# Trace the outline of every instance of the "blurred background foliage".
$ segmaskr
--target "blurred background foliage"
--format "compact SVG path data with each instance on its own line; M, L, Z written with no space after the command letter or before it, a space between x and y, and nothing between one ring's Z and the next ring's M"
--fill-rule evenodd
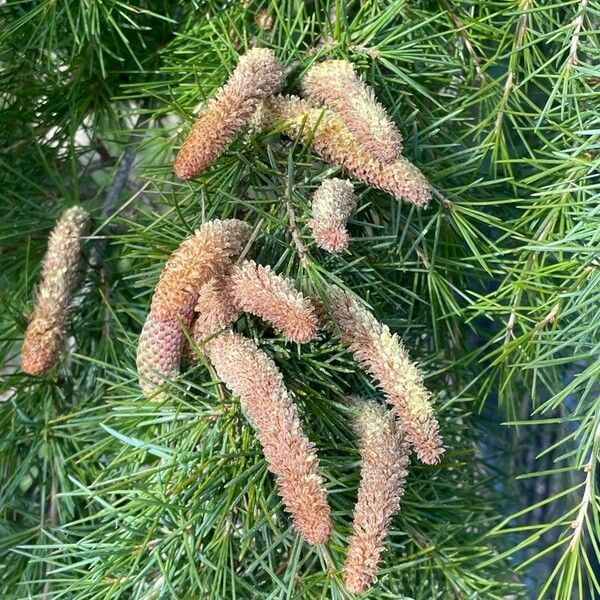
M422 367L434 397L448 451L440 465L428 468L413 462L401 511L394 521L379 582L366 597L428 600L452 598L600 598L598 485L600 336L599 22L600 8L594 1L490 1L424 0L192 2L89 0L9 0L0 4L0 364L0 590L3 598L133 599L200 598L348 598L339 577L358 483L358 456L343 400L348 393L378 395L334 337L324 334L307 346L292 345L246 316L237 326L275 357L300 407L309 437L318 445L337 529L329 545L310 549L289 528L255 437L235 398L224 396L203 363L174 379L164 403L145 401L138 387L134 360L136 343L158 275L169 253L206 218L236 216L252 223L256 236L251 256L294 278L301 290L319 295L334 281L360 295L403 340ZM295 91L306 68L323 58L349 58L396 120L405 138L405 154L421 168L437 191L429 208L420 211L358 183L359 208L350 222L350 251L338 257L317 250L307 228L311 195L322 179L340 170L319 162L306 147L270 132L242 134L220 160L190 183L175 181L170 163L197 111L227 77L240 54L253 45L272 47L288 69L286 91ZM36 380L19 372L19 354L47 236L60 212L79 202L94 216L63 362L50 374ZM301 264L290 236L289 207L309 255Z

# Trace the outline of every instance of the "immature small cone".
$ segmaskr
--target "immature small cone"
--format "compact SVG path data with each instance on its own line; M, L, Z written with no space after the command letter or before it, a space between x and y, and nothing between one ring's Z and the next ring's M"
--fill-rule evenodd
M184 336L179 319L175 318L162 321L158 320L150 313L147 317L138 341L136 365L139 378L139 384L143 392L147 395L151 395L169 379L178 376Z
M229 293L241 310L256 315L269 322L286 337L295 342L304 343L312 339L316 333L317 319L312 303L295 288L292 281L274 273L269 266L258 265L253 261L246 261L238 266L234 266L231 270L229 280Z
M201 287L199 294L197 304L195 309L197 316L192 326L192 338L197 345L204 340L235 321L239 315L239 309L230 294L228 282L229 272L223 276L213 278Z
M399 200L403 199L418 206L425 206L431 197L430 186L420 170L401 155L394 162L386 164L373 159L366 149L359 144L339 115L328 109L315 108L308 102L293 96L278 96L264 101L253 117L253 128L260 129L275 125L281 128L290 137L295 138L299 136L304 143L310 143L314 151L324 160L332 164L341 166L347 173L367 183L392 195Z
M349 181L334 178L323 181L314 194L311 209L311 218L309 223L318 246L329 252L339 252L348 247L349 237L346 227L347 220L352 212L356 207L357 202L352 185Z
M408 473L409 451L398 430L393 412L387 411L380 405L370 401L354 399L356 413L355 424L362 463L361 468L361 479L356 506L354 511L353 530L350 539L343 571L344 582L348 590L354 594L360 594L370 587L376 578L380 556L384 549L384 542L393 516L398 512L406 478Z
M43 260L41 278L37 293L36 305L25 333L22 351L22 370L32 375L39 375L51 369L57 362L64 340L72 297L78 277L78 269L81 258L81 237L87 233L90 223L89 214L82 208L77 206L66 210L61 216L50 235L47 250Z
M207 100L207 107L196 122L182 146L174 162L174 169L177 176L182 179L190 179L217 159L225 150L234 137L248 121L260 101L275 92L284 80L284 69L272 50L268 49L254 48L243 54L226 84L216 92L216 98Z
M442 440L439 434L439 426L430 399L430 393L424 386L422 377L416 365L411 361L398 336L391 334L389 328L381 323L355 300L339 289L334 289L332 300L332 316L335 323L340 329L342 340L347 345L357 361L375 380L385 395L387 400L396 409L402 429L418 456L424 463L433 464L438 463L443 452Z
M259 439L270 470L275 475L279 493L296 529L305 540L313 544L326 543L331 533L330 511L322 478L319 473L319 463L314 447L303 432L296 407L291 400L280 372L272 359L257 347L254 342L239 334L228 332L217 335L205 345L205 350L218 376L234 394L240 396L242 408L258 430Z
M377 101L371 88L358 78L352 63L345 60L328 60L312 67L304 77L303 88L305 97L316 104L323 104L338 114L358 142L374 159L383 163L391 163L399 157L402 149L402 137L383 106Z
M166 320L178 317L187 319L186 324L188 325L196 305L200 287L214 277L223 273L230 263L231 257L240 253L250 234L250 226L243 222L235 219L222 221L215 219L204 224L194 234L190 236L172 253L162 272L152 299L151 311L156 320Z

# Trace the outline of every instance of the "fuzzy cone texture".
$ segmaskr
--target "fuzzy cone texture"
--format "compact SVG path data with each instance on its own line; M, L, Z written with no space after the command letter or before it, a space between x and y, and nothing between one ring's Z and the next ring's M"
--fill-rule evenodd
M284 80L284 69L271 49L254 48L243 54L226 84L218 90L214 99L209 99L206 108L195 123L180 150L174 162L174 169L177 176L182 179L190 179L216 160L225 150L234 137L248 121L260 101L275 92Z
M150 313L147 317L138 341L136 365L139 378L139 384L145 395L151 395L156 392L158 387L164 385L166 379L177 376L179 372L181 354L184 341L184 335L179 318L174 318L162 321L157 319Z
M51 369L57 362L64 340L72 297L78 277L78 269L81 257L81 237L87 233L90 223L89 215L83 208L76 206L66 210L61 216L50 235L47 250L43 260L41 278L37 293L36 303L24 337L22 352L22 370L32 375L39 375Z
M272 359L257 347L254 342L237 333L227 332L218 335L206 344L205 350L218 376L234 394L240 396L242 408L258 430L259 439L270 470L275 475L279 493L296 529L305 540L313 544L326 543L331 533L330 511L322 478L319 473L319 462L314 447L303 432L296 406L291 400L280 372Z
M423 463L432 464L438 463L443 452L442 440L439 434L439 426L430 399L430 393L424 386L422 377L417 367L410 359L397 334L391 334L389 328L380 322L368 311L354 299L339 289L334 289L332 295L332 316L341 333L342 339L362 367L374 378L385 395L387 400L395 409L406 437Z
M152 298L151 313L158 320L168 320L178 317L189 325L201 286L214 277L223 273L229 265L232 256L239 254L250 235L250 226L243 222L235 219L221 221L215 219L204 224L192 235L185 239L182 243L172 254L164 267Z
M403 156L399 156L394 162L386 164L373 159L366 149L359 144L339 115L328 109L316 108L307 101L293 96L277 96L263 101L253 117L252 124L255 129L262 129L274 126L281 128L285 134L292 138L300 137L304 143L310 143L314 151L323 159L332 164L341 166L347 173L367 183L392 195L399 200L406 200L418 206L425 206L431 197L430 186L421 171Z
M271 267L258 265L253 261L245 261L240 265L234 266L231 270L229 280L229 292L236 304L241 310L255 315L269 322L286 337L293 341L301 343L307 342L314 337L317 327L317 318L312 303L297 290L290 279L284 278L272 271Z
M351 593L359 594L365 591L375 580L381 554L384 549L384 541L393 517L399 510L400 499L404 492L404 487L409 461L409 450L397 428L395 414L375 402L352 398L356 412L355 425L361 459L361 481L354 513L352 534L350 538L343 570L344 583Z
M308 100L316 104L323 104L338 114L359 143L374 159L383 163L393 163L399 156L402 149L402 136L382 105L377 101L371 88L358 78L352 63L345 60L328 60L314 66L308 71L303 80L303 91Z
M347 220L356 207L357 203L352 184L348 181L334 178L323 181L314 194L311 207L311 217L309 224L317 244L321 248L329 252L340 252L348 247L349 237L346 227Z
M239 309L231 296L228 283L229 273L222 276L213 278L201 287L195 309L197 316L192 326L192 338L196 344L200 344L204 339L216 333L221 329L233 323L239 317Z

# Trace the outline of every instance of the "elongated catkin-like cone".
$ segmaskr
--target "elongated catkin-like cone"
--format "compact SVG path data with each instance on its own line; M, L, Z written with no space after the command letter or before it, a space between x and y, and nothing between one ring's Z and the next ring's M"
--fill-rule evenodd
M295 288L292 281L274 273L269 266L258 265L253 261L246 261L239 265L234 266L230 272L229 283L229 293L241 310L258 316L271 323L286 337L293 341L301 343L307 342L315 336L317 325L317 319L312 303Z
M311 209L311 218L309 223L318 246L329 252L338 252L348 247L349 237L346 227L347 220L352 212L356 207L357 202L352 185L349 181L334 178L323 181L314 194Z
M201 287L199 294L196 309L197 316L192 326L192 339L198 345L207 337L215 334L221 329L234 322L239 317L239 309L230 293L228 282L229 272L222 276L213 278Z
M274 93L284 80L284 69L272 50L256 48L250 50L241 56L237 65L226 84L218 90L215 98L208 100L207 107L197 120L175 159L174 168L177 177L184 179L191 179L220 156L235 136L248 121L260 100Z
M231 263L231 257L241 251L250 234L250 227L242 221L232 219L224 221L213 220L204 224L193 235L188 237L172 254L163 269L152 299L151 309L138 342L137 361L140 386L146 394L151 394L169 378L177 376L185 337L183 330L191 326L201 287L213 278L222 276Z
M289 395L280 372L272 359L257 347L254 342L239 334L228 332L217 335L205 345L205 350L218 376L234 394L240 396L242 407L257 429L264 455L270 470L275 475L279 493L296 529L305 540L313 544L325 543L331 534L330 511L322 478L319 473L319 462L314 447L303 432L296 407Z
M22 350L22 367L25 372L34 375L39 375L49 370L56 364L63 344L73 292L78 278L78 270L81 258L81 237L87 233L90 223L89 215L83 208L76 206L66 210L61 216L50 235L47 249L42 266L41 278L37 293L36 304L25 334Z
M255 114L252 122L254 128L262 129L275 125L281 128L287 136L294 138L299 136L304 143L310 143L314 151L327 162L340 166L349 174L367 183L392 195L399 200L405 200L419 206L425 206L431 197L430 187L422 172L403 156L398 157L394 162L386 164L374 160L364 148L360 145L339 116L331 110L316 108L306 101L293 96L277 96L264 101Z
M395 408L405 435L420 459L427 464L438 463L443 452L442 440L439 434L439 426L430 399L430 393L424 386L422 377L416 365L411 361L398 336L391 334L389 328L381 323L359 303L341 290L334 288L332 294L332 316L341 333L342 339L362 367L373 377L391 405Z
M402 149L402 136L382 105L377 101L373 92L357 75L351 62L344 60L329 60L315 65L308 71L303 80L304 95L314 104L323 104L338 114L359 143L374 159L383 163L390 163L398 158Z
M221 274L230 263L230 258L241 251L250 234L250 226L243 222L235 219L221 221L215 219L204 224L193 235L188 237L170 256L161 274L152 299L151 312L157 320L166 320L178 317L191 319L201 286L214 277Z
M147 317L138 341L136 366L139 377L139 384L143 392L147 395L151 395L170 378L178 376L184 336L180 319L174 318L162 321L157 319L150 313Z
M375 402L358 399L353 399L356 412L355 426L362 463L361 468L361 479L356 506L354 511L353 528L348 547L343 572L346 587L351 593L359 594L365 591L375 580L381 554L384 549L384 542L393 516L398 512L401 498L404 492L404 487L409 461L409 450L397 428L394 414Z

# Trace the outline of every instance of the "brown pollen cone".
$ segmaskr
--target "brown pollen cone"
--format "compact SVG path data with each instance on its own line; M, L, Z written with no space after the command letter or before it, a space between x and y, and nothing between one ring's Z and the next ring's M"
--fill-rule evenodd
M303 432L296 406L292 401L284 384L282 375L272 359L257 347L254 342L239 334L228 332L219 334L205 345L205 350L218 376L232 392L240 397L242 408L258 431L258 435L269 469L275 476L279 492L286 510L291 516L295 528L303 539L313 544L326 543L331 533L330 510L322 478L319 473L319 462L314 447Z
M382 105L377 101L373 92L357 75L351 62L344 60L329 60L317 64L308 71L303 80L303 90L307 99L316 104L323 104L338 114L358 142L374 159L383 163L393 163L400 155L402 148L402 136Z
M222 276L213 278L201 287L195 311L197 316L192 326L192 338L196 344L200 344L208 337L234 322L239 317L239 309L230 293L228 281L230 270Z
M353 298L339 289L334 288L332 296L332 319L340 330L342 339L359 364L371 375L396 411L407 440L414 449L421 461L428 464L435 464L439 461L444 451L439 431L439 426L430 399L431 394L424 386L422 377L417 367L410 359L398 336L391 334L389 328L381 323L368 311Z
M196 304L200 288L212 278L223 273L229 265L232 257L240 253L250 234L250 227L244 222L234 219L221 221L215 219L204 224L192 235L185 239L169 258L161 274L152 299L151 312L157 320L168 320L178 316L191 318L192 312Z
M184 330L191 327L199 294L203 286L213 279L222 276L231 264L231 258L240 252L250 235L250 227L242 221L232 219L223 221L213 220L205 223L195 233L184 240L169 258L161 274L152 299L151 310L138 341L137 364L141 388L147 394L152 393L168 379L178 375L181 356L185 339Z
M426 206L431 197L431 190L429 184L420 170L403 156L399 156L394 162L384 163L374 160L365 148L361 146L342 120L339 115L328 109L315 108L308 101L292 96L277 96L263 101L253 118L253 126L258 129L276 126L291 138L299 137L305 143L310 143L315 153L331 164L340 166L347 173L378 189L385 191L399 200L404 200L419 206Z
M348 181L334 178L324 180L314 194L311 207L311 218L309 223L318 246L329 252L339 252L347 248L349 241L349 236L345 226L352 211L356 208L357 201L354 193L352 184Z
M50 235L47 250L43 260L41 276L36 298L36 304L25 334L22 349L22 370L29 374L39 375L51 369L57 362L64 340L72 298L78 278L78 270L81 258L81 237L87 233L90 223L89 215L83 208L76 206L64 211Z
M350 538L343 570L344 581L348 591L354 594L361 594L375 581L381 554L384 549L384 542L393 516L398 512L406 478L408 473L409 451L398 430L394 414L375 402L358 399L354 399L356 414L355 423L361 460L361 481L354 513L352 534Z
M139 377L139 384L145 395L151 395L170 378L177 376L179 372L181 354L184 341L184 334L179 319L175 318L162 321L158 320L150 313L147 317L138 341L136 364Z
M284 80L284 69L271 49L254 48L243 54L226 84L217 91L215 98L208 100L206 108L200 115L178 153L174 163L175 174L181 179L190 179L216 160L225 150L235 136L248 121L261 100L274 93Z
M314 337L317 327L317 320L312 303L295 288L292 281L274 273L270 267L259 265L252 261L245 261L240 265L236 265L231 269L229 279L229 293L239 308L244 311L255 315L269 322L286 337L295 342L304 343L309 341Z

